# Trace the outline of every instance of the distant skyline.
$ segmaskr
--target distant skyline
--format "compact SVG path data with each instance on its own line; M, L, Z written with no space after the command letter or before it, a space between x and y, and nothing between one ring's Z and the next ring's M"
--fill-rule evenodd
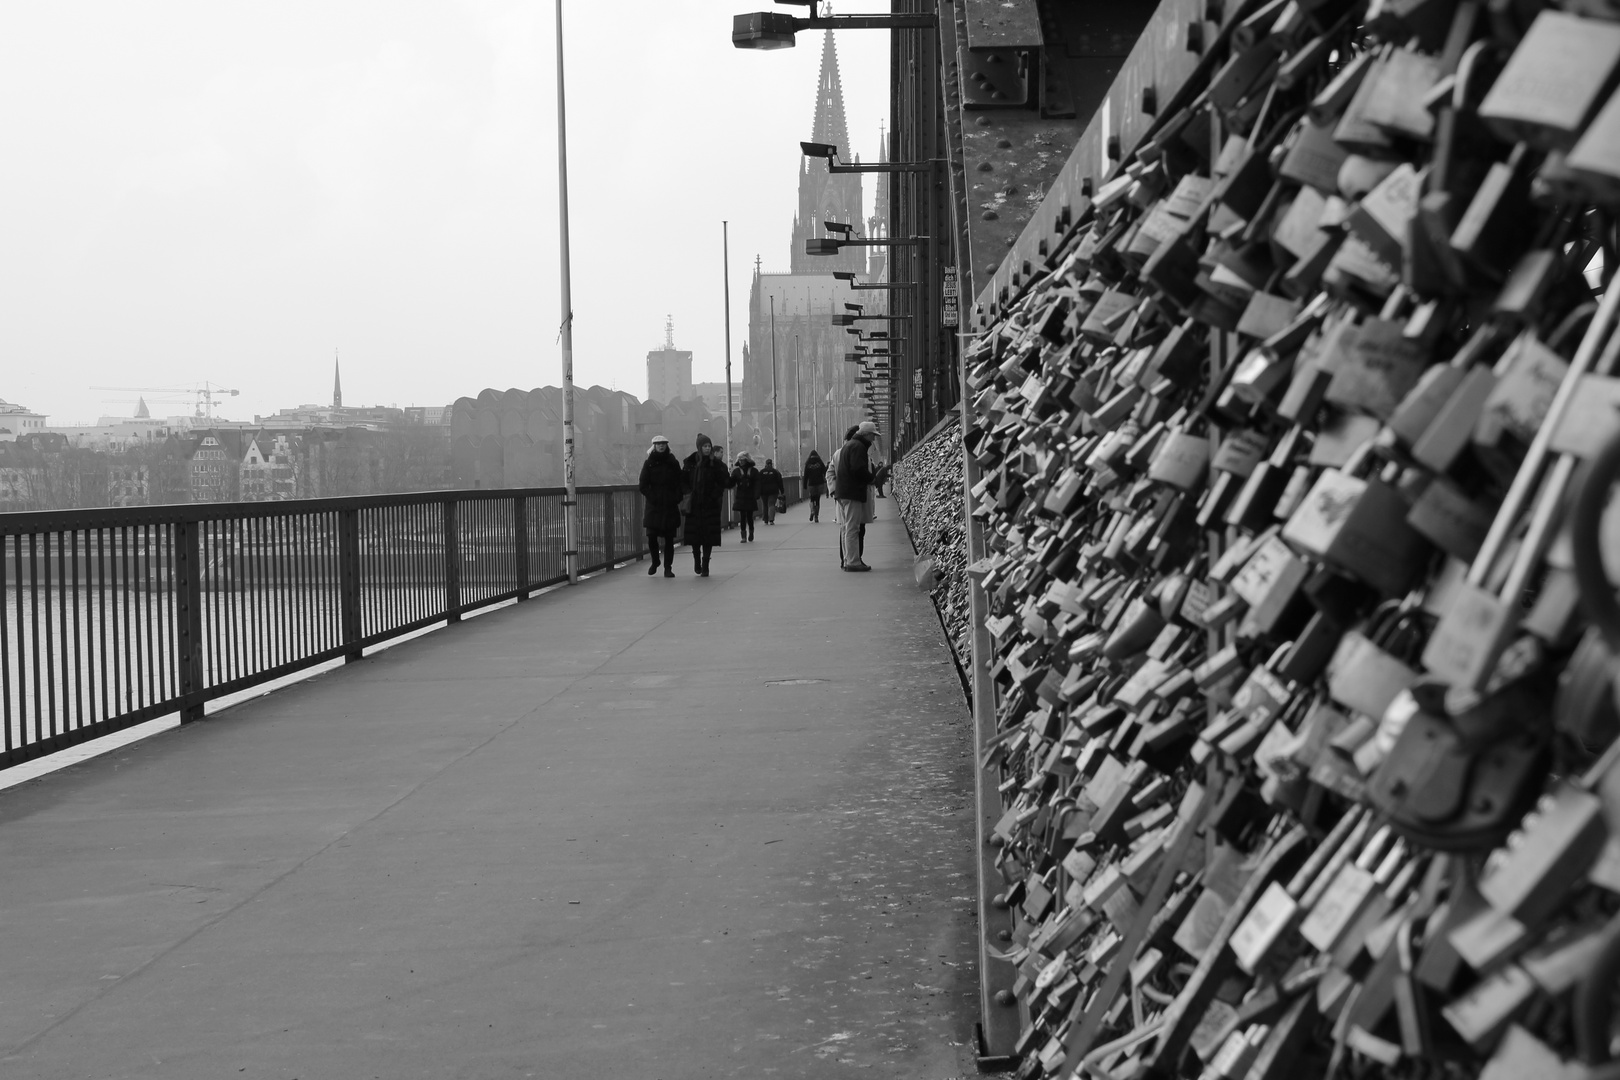
M70 1L0 8L0 136L8 150L0 187L0 395L64 424L135 412L89 386L186 386L208 381L243 391L217 411L233 420L330 399L334 350L341 355L346 404L440 405L488 386L526 388L560 381L552 0L223 4L203 0ZM771 5L765 0L622 6L566 2L576 381L645 394L646 353L663 342L665 315L673 315L676 345L694 351L694 381L723 379L720 220L731 219L732 363L739 381L755 255L767 271L786 271L802 140L811 127L821 33L803 34L796 49L759 54L730 47L731 15ZM837 40L853 152L874 161L888 105L888 34L850 31ZM887 3L850 1L838 12L884 11ZM191 412L187 406L152 406L154 416Z

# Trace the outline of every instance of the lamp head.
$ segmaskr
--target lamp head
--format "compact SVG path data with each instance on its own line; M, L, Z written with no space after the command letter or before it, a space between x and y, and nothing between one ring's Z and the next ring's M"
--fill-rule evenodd
M837 156L838 147L833 144L801 141L800 145L804 156L814 158L831 159Z
M843 271L835 271L832 275L837 279L843 281L853 283L855 276L855 272Z
M858 314L863 311L863 305L852 304L846 302L844 305L847 310L852 311Z
M807 238L805 242L805 251L807 255L818 256L838 255L841 243L836 239L826 238Z
M745 49L770 50L794 47L795 43L794 17L789 14L765 12L734 16L732 38L734 47Z
M823 224L824 229L829 232L835 232L847 237L852 233L852 226L846 223L831 221L824 221Z

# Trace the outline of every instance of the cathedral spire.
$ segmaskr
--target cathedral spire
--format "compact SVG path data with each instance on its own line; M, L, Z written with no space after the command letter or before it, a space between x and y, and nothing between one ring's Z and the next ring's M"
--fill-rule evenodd
M342 396L340 372L337 353L335 349L334 358L334 381L332 407L335 409L342 408Z
M849 143L841 81L833 33L830 29L825 32L815 112L812 128L812 141L837 145L845 160L854 160Z
M794 226L789 268L792 273L826 274L836 271L862 272L866 268L863 249L851 247L830 258L805 255L805 241L823 236L823 223L830 220L860 228L864 217L860 174L830 174L827 160L805 158L799 172L799 210ZM810 140L835 145L846 162L858 160L850 145L834 35L830 30L825 33Z

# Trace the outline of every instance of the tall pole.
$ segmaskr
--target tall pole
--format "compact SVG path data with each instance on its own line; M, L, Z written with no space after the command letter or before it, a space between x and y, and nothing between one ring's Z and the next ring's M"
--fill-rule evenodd
M819 415L820 407L819 384L819 362L812 362L812 418L812 439L813 449L819 453Z
M570 257L563 22L563 0L556 0L556 59L558 128L559 196L562 325L561 332L562 385L564 400L564 476L565 566L570 584L579 581L579 527L575 459L575 437Z
M771 373L773 430L772 435L773 457L779 457L779 436L778 403L776 339L774 316L774 294L771 298L771 312L770 317L772 366Z
M795 431L794 446L797 459L802 462L803 458L802 443L802 381L800 339L799 335L795 333Z
M723 264L725 311L725 413L726 452L731 453L733 448L732 431L732 395L730 313L729 304L729 247L728 222L723 220Z

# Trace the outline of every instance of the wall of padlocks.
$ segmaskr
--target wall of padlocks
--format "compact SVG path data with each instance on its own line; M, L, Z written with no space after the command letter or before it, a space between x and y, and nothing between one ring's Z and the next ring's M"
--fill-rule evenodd
M968 628L969 610L967 591L965 526L962 503L964 454L959 420L951 417L912 448L892 471L891 491L917 553L919 585L928 588L959 669L966 671L971 663Z
M968 568L989 635L977 676L994 684L981 764L999 788L1001 816L991 831L1001 906L1016 917L994 953L1014 968L1020 1075L1072 1077L1609 1076L1620 950L1620 777L1614 764L1613 651L1581 606L1604 592L1596 511L1573 533L1567 508L1587 462L1620 430L1615 226L1620 184L1620 12L1597 0L1544 8L1535 0L1272 0L1231 11L1192 105L1161 123L1071 212L1045 258L966 340L963 447L970 456L968 510L985 532ZM915 536L963 509L934 462L904 496Z

